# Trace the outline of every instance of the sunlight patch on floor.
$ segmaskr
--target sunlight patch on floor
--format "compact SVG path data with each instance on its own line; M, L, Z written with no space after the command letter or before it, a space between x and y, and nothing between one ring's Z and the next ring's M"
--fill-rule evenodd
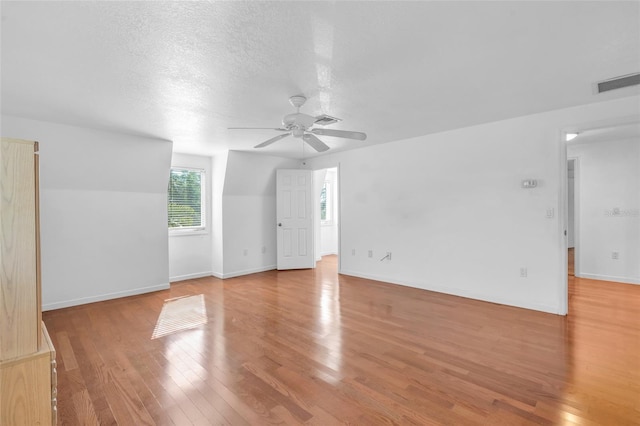
M156 324L151 338L152 340L161 337L181 331L191 329L203 325L207 323L207 314L203 294L182 297L165 300L163 307Z

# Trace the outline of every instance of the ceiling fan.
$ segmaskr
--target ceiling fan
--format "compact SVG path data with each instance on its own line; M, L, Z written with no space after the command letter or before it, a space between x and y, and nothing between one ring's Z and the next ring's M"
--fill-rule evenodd
M315 117L299 112L300 107L306 102L307 98L301 95L289 97L289 102L297 109L296 113L287 114L283 118L282 123L283 127L275 128L232 127L227 129L234 130L256 129L273 130L287 132L262 142L253 148L262 148L272 144L288 136L293 136L297 138L301 138L314 149L320 153L328 150L330 148L315 135L321 135L360 140L366 140L367 134L360 132L348 131L319 128L313 128L315 124L324 125L331 124L341 120L339 119L324 115Z

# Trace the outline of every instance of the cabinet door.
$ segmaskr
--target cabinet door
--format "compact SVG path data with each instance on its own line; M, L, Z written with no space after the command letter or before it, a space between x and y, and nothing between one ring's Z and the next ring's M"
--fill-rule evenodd
M57 388L55 366L55 350L47 331L46 326L42 325L40 350L32 354L0 363L0 426L36 425L48 426L56 423L56 404Z
M37 144L33 142L2 138L0 149L0 361L18 357L35 352L39 349L41 308L38 303L40 295L38 271L37 184L37 164L34 152Z
M17 361L12 361L5 365L0 365L0 403L2 407L0 411L0 426L31 425L50 425L52 421L52 406L51 359L49 353L38 353L22 358Z

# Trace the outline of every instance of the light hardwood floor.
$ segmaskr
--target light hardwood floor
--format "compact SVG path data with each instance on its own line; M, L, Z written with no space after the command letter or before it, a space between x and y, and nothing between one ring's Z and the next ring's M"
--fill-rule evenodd
M138 425L142 424L209 425L310 424L327 426L345 423L363 425L500 424L623 425L640 424L640 286L583 280L570 277L570 314L563 317L366 280L336 275L336 257L329 257L315 270L268 272L226 280L205 278L172 284L171 290L48 312L43 315L58 352L58 403L60 424Z
M569 248L568 251L568 274L571 278L575 276L575 248Z

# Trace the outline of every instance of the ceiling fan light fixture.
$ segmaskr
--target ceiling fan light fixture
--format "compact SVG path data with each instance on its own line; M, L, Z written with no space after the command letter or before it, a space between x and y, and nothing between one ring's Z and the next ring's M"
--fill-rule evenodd
M285 116L282 121L283 126L288 129L299 128L305 129L310 128L314 124L315 118L306 114L301 113L292 113Z

